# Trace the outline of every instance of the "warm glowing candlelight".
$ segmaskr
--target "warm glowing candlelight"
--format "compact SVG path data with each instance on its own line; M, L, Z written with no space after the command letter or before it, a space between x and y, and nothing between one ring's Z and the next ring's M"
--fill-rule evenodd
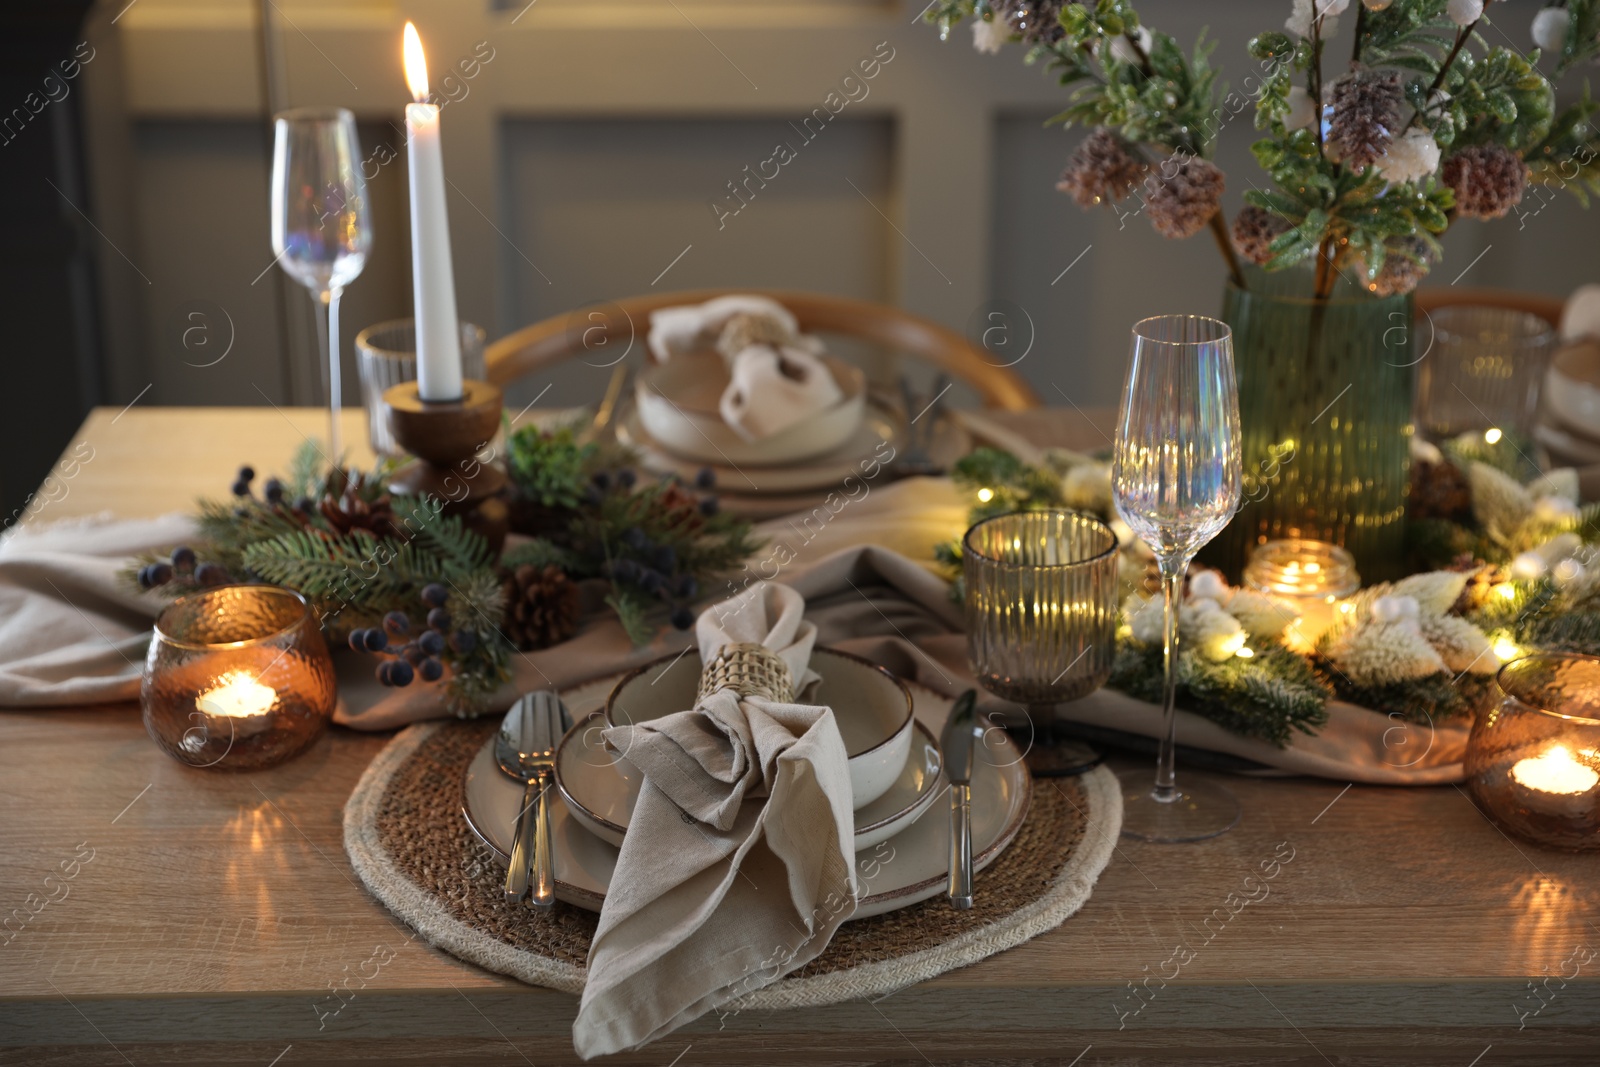
M266 729L270 720L270 713L277 699L273 689L261 683L255 674L248 671L231 671L217 678L213 686L198 696L195 702L198 711L210 718L232 720L228 725L234 736L248 736Z
M1274 540L1261 545L1254 551L1243 575L1243 584L1260 592L1283 598L1294 604L1299 616L1285 631L1285 644L1298 651L1308 652L1314 647L1317 639L1333 622L1336 602L1359 590L1360 581L1349 553L1333 544L1314 540Z
M407 84L415 100L405 111L410 169L410 213L411 217L414 307L419 395L426 401L457 401L463 396L461 353L445 195L439 107L427 102L429 90L425 56L415 26L407 21L403 37L403 59Z
M1600 772L1577 759L1565 745L1556 744L1539 756L1522 759L1513 765L1510 773L1516 782L1530 790L1556 795L1567 796L1587 793L1600 784Z

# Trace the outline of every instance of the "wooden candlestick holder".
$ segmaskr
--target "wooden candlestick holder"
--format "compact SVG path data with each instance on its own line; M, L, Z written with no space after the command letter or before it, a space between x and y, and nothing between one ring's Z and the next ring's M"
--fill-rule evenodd
M397 384L384 391L383 398L388 425L397 443L417 459L396 472L389 484L390 492L435 497L444 503L444 514L462 516L467 526L483 535L494 552L500 552L509 529L508 477L501 468L477 456L493 440L499 428L503 409L503 392L498 386L480 380L465 380L459 401L423 401L416 381Z

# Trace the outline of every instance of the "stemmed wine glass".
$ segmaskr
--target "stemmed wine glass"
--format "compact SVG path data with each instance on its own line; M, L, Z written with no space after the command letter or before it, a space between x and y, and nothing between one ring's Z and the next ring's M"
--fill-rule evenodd
M272 242L277 260L292 278L310 290L314 299L320 354L328 375L330 414L330 462L336 466L342 461L339 417L342 404L338 330L338 308L343 289L363 271L372 240L372 222L361 165L354 115L344 108L299 108L276 114L271 196Z
M1191 783L1180 789L1174 775L1176 660L1178 649L1178 615L1183 577L1196 552L1222 530L1240 505L1242 482L1240 423L1230 329L1219 320L1198 316L1170 315L1145 319L1134 325L1130 367L1118 419L1113 464L1115 510L1156 555L1162 580L1164 604L1164 685L1162 733L1154 787L1146 790L1138 772L1123 775L1125 802L1123 832L1141 839L1166 842L1201 840L1227 831L1239 820L1239 804L1228 790L1205 783Z

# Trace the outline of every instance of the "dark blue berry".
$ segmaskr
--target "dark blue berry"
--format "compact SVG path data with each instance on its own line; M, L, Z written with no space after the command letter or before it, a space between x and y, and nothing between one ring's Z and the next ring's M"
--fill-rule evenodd
M314 506L313 500L308 496L303 496L296 498L293 504L294 509L303 513L309 513Z
M684 599L693 599L698 593L698 582L692 575L682 574L675 579L672 585L674 596Z
M191 570L196 564L196 555L193 549L186 546L179 546L172 551L171 562L174 567L181 570Z
M349 646L353 651L362 652L366 652L365 637L365 630L361 629L356 629L349 634L348 641Z
M153 584L151 575L152 565L144 565L139 570L137 576L137 580L141 589L148 589L152 588Z
M695 484L699 489L708 490L712 488L716 485L716 477L714 472L708 467L703 467L697 471L695 478Z
M231 490L234 496L239 497L245 497L249 496L251 492L250 483L241 479L232 484Z
M172 565L165 562L158 562L150 565L150 581L153 587L164 585L172 580L174 572Z
M443 608L434 608L427 614L427 625L430 630L444 631L450 629L450 614Z
M673 627L680 630L690 629L695 623L695 613L687 607L681 605L672 610L670 621Z
M375 670L375 676L378 682L385 686L391 686L394 684L392 671L393 665L393 661L386 660L379 663Z
M194 573L195 580L202 585L209 586L218 586L229 582L229 576L225 569L216 563L205 562L199 564Z
M630 468L621 468L616 473L616 480L618 485L624 489L632 489L635 485L637 481L637 476L634 470Z
M403 611L391 611L383 617L383 627L390 634L396 636L402 636L408 633L411 625L409 617Z
M637 584L647 591L653 593L662 589L665 581L664 576L655 570L643 569Z
M270 478L264 483L263 490L264 498L269 502L275 504L281 503L285 495L285 489L283 484L278 478Z
M468 654L475 650L478 642L477 635L469 630L462 629L455 632L450 641L451 645L456 652L462 654Z
M415 666L427 655L414 640L402 647L398 652L399 656Z
M699 510L701 514L708 517L716 515L720 510L720 501L715 497L708 497L701 500L699 504Z
M440 660L430 657L423 660L417 667L417 672L424 681L429 682L437 681L443 675L443 665Z
M240 482L248 483L254 480L256 473L252 467L248 465L240 466L237 477Z
M445 644L443 636L438 631L430 630L420 635L416 643L421 650L430 656L437 656L443 652Z
M624 543L635 550L643 550L649 543L649 539L642 529L636 526L627 529L621 536Z
M598 471L591 475L591 481L594 487L602 492L606 491L610 488L612 480L611 475L608 471Z
M430 607L443 607L448 599L448 591L445 585L438 583L430 583L421 590L421 599Z
M675 550L669 545L662 545L655 552L654 559L657 569L665 573L670 573L676 568L677 558Z
M385 650L388 645L388 638L382 629L372 628L364 631L364 644L367 651L376 653Z
M409 685L414 677L414 671L410 663L404 660L389 660L391 684L397 687L404 687Z

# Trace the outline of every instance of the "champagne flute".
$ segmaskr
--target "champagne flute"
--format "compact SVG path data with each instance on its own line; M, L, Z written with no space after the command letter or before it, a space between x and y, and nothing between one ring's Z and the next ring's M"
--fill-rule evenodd
M1123 833L1146 840L1168 842L1200 840L1226 832L1239 820L1239 804L1228 790L1204 782L1177 786L1174 768L1178 614L1183 576L1196 552L1222 530L1240 505L1242 482L1240 423L1230 329L1218 320L1197 316L1169 315L1145 319L1134 325L1130 365L1117 425L1113 465L1115 509L1132 530L1152 548L1159 566L1164 596L1164 683L1162 732L1154 787L1145 789L1140 771L1123 774L1125 803Z
M330 465L340 466L342 453L339 418L342 401L337 310L343 289L363 271L372 241L372 219L360 165L360 152L353 113L344 108L299 108L276 114L271 196L272 242L276 259L291 277L310 290L314 300L320 355L327 372L330 410Z

